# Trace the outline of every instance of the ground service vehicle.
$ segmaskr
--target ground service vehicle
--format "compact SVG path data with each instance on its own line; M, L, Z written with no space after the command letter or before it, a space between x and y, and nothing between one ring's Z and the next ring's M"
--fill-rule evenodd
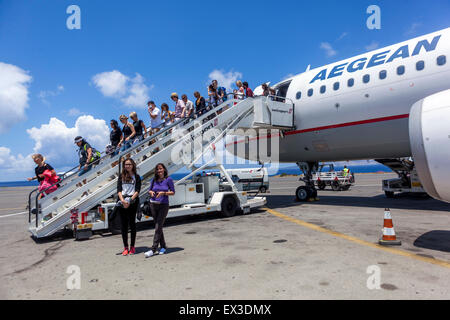
M335 171L334 164L330 163L331 164L320 164L318 171L314 175L314 182L319 190L324 190L328 185L335 191L347 191L352 185L355 181L353 173L349 172L346 176L343 171Z

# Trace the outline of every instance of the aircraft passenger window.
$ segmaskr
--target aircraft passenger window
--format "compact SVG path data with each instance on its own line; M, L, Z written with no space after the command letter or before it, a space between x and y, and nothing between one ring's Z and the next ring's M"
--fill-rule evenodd
M444 55L440 56L437 59L437 63L440 67L441 66L446 64L446 56Z
M297 92L296 97L297 100L300 100L301 98L301 92L299 92L301 91Z
M381 80L382 80L386 78L387 76L387 72L386 70L382 70L381 72L380 70L379 77Z
M416 67L417 71L420 71L424 69L425 65L424 61L422 60L423 61L419 61L416 63Z
M405 66L399 66L397 69L397 74L399 75L403 75L405 72Z
M370 80L370 75L367 74L363 76L363 83L368 83Z
M313 94L313 89L309 89L308 92L308 97L311 97Z
M352 87L354 84L354 79L352 78L348 80L348 87Z
M335 82L333 86L333 88L336 92L339 88L340 86L340 83L339 82Z
M324 94L326 91L326 87L324 84L322 87L321 85L320 92L322 94Z

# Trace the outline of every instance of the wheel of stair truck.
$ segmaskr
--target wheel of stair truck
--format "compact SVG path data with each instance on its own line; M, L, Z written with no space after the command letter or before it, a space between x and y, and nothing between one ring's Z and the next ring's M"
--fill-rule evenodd
M121 220L120 216L118 212L115 212L116 209L112 209L108 214L108 222L109 230L113 235L120 234L121 234Z
M231 217L235 215L238 208L238 205L236 199L232 196L225 196L222 201L221 206L221 215L224 217Z
M266 193L267 189L265 186L261 186L259 189L259 192L262 193Z
M326 186L325 182L320 181L318 184L318 185L319 190L323 190L327 187Z
M331 186L333 191L341 191L341 186L340 188L339 182L335 181L333 182L332 182Z
M312 197L313 190L310 188L305 186L301 186L296 189L296 197L297 201L304 202L308 200L308 199Z

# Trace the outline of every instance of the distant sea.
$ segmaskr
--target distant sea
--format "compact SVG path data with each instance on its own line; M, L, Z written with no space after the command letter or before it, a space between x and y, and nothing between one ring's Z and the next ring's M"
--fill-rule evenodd
M351 171L355 173L365 173L388 172L392 172L389 168L380 164L372 164L368 165L348 166ZM37 181L10 181L6 182L0 182L0 187L37 187L38 185ZM302 173L298 167L287 167L285 168L281 168L275 173L271 172L274 170L269 170L269 176L279 175L283 173L291 175L299 175ZM170 175L174 180L178 180L186 176L188 174L185 172L181 172ZM335 166L335 170L338 171L342 170L344 166ZM205 170L206 172L210 172L212 170ZM258 167L257 165L253 167Z

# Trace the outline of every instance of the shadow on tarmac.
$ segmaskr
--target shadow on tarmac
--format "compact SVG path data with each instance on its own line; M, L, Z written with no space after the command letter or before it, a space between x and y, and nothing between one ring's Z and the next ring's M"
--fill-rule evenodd
M168 216L164 224L164 229L181 225L186 225L193 224L200 222L218 220L226 221L234 217L227 218L223 217L218 213L202 214L188 216L173 217ZM67 229L59 231L49 237L37 239L30 236L31 239L37 244L51 243L57 241L65 241L70 240L75 241L72 230ZM154 225L153 221L147 221L145 222L136 223L137 237L143 238L142 237L148 238L148 241L152 241L154 232L147 234L143 234L143 231L154 229ZM106 238L114 236L121 236L121 233L114 234L107 230L101 230L97 231L94 231L93 235L90 239L82 240L78 240L79 242L88 241L94 241L101 238ZM265 212L265 210L258 209L254 209L248 214L244 214L247 215L256 214ZM182 248L168 248L167 253L175 252L181 250L185 250ZM242 213L236 213L236 216L242 215ZM147 251L151 249L148 247Z
M429 197L421 197L401 195L394 198L387 198L383 195L379 195L371 197L359 196L343 196L345 194L329 195L319 192L319 201L309 202L297 202L294 195L267 195L267 206L274 209L279 208L296 207L304 205L313 206L319 206L323 205L357 207L378 208L382 209L387 208L394 209L444 211L446 212L450 211L450 204L433 199Z
M427 249L435 250L450 253L450 231L439 230L435 230L426 233L417 238L414 243L414 246Z

